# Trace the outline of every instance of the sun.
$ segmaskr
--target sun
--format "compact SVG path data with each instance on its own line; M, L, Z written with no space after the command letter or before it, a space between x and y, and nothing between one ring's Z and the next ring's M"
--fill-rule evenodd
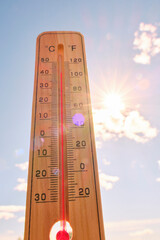
M104 104L107 109L113 112L120 112L124 110L125 109L125 105L121 95L115 92L111 92L113 93L109 93L105 96L104 100Z

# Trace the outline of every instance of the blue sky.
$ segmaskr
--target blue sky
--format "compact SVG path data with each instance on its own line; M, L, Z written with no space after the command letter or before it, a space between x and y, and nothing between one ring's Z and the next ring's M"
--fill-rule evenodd
M31 117L35 59L35 45L38 34L44 31L65 31L69 30L81 32L85 38L87 61L94 117L98 160L106 238L108 240L159 240L160 234L160 154L159 147L160 137L159 133L160 125L159 119L160 115L160 82L159 78L160 72L160 18L159 14L160 4L158 0L147 1L141 0L131 1L93 1L52 1L48 0L44 1L11 1L7 0L0 3L0 23L1 35L0 39L1 91L0 100L1 112L0 143L1 147L0 168L1 197L0 202L0 240L16 240L23 235L24 224L23 220L26 194L27 164L29 154Z

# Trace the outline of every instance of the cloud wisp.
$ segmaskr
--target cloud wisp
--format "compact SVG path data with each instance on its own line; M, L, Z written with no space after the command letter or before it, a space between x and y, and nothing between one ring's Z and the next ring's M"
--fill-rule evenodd
M142 230L133 232L129 234L129 235L133 237L138 236L143 236L150 235L154 233L154 231L150 229L144 229Z
M25 191L26 193L27 189L27 183L25 179L23 178L18 178L17 181L19 184L13 189L18 191L22 192L20 191Z
M20 169L20 170L24 171L28 169L28 161L23 163L17 164L14 165Z
M24 206L10 205L1 205L0 208L0 219L7 220L14 218L16 218L16 217L15 213L19 212L23 212L25 211L25 207Z
M123 240L127 240L131 238L129 237L133 237L130 239L139 239L143 238L144 239L149 237L149 238L156 233L159 234L159 229L160 219L156 218L158 219L140 219L121 221L109 222L105 222L105 228L106 236L109 234L113 236L119 236L120 240L122 236Z
M158 33L157 32L158 26L150 24L146 24L142 22L141 22L139 26L139 30L135 32L134 37L133 45L135 50L139 50L140 52L134 56L133 61L134 59L134 62L142 64L150 64L151 62L151 58L156 55L160 53L160 37L158 37Z
M111 190L114 186L115 183L119 181L119 177L115 176L111 176L101 172L101 170L99 174L100 186L106 190L106 191Z
M23 217L18 218L18 222L23 223L25 222L25 216L21 216Z

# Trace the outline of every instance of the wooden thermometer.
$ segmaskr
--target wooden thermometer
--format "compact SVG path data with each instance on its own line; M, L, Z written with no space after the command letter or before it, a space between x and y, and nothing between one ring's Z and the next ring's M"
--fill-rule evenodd
M77 32L46 32L39 35L37 39L36 54L35 76L33 102L30 153L28 180L25 228L24 240L105 240L104 232L101 203L97 164L92 118L89 88L84 43L83 36Z

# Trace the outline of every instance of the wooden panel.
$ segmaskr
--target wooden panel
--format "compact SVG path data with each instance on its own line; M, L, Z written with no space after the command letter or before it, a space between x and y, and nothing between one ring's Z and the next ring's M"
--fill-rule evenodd
M72 228L72 240L105 240L104 232L99 183L92 118L88 78L84 43L83 36L77 32L46 32L39 35L37 39L36 52L35 77L33 101L30 152L27 196L25 230L24 240L49 240L52 227L56 222L61 221L63 230L66 225L67 220Z

